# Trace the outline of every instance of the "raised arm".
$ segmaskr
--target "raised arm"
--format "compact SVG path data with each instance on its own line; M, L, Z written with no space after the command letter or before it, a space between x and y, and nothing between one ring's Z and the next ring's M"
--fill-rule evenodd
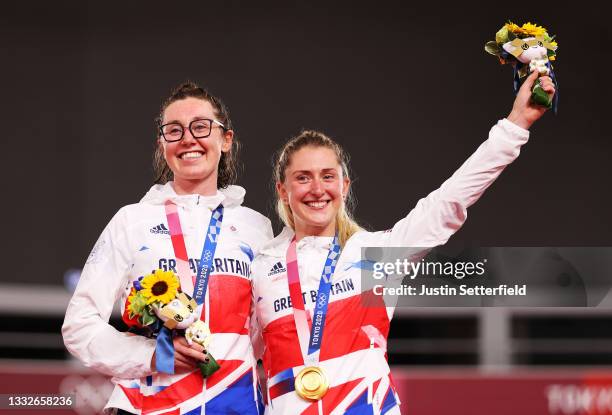
M119 211L103 232L87 260L75 292L68 306L62 330L65 345L67 349L87 366L109 375L122 378L137 378L151 374L151 359L155 349L155 341L144 337L119 332L108 323L115 303L121 296L128 283L128 272L130 268L129 252L125 227L127 223L124 211Z
M530 104L531 87L537 78L537 73L533 72L525 81L515 99L512 111L506 119L501 120L490 130L488 139L471 155L457 171L436 190L418 202L416 206L406 217L395 224L391 232L386 235L385 246L434 247L445 243L465 222L467 215L467 208L477 201L484 192L510 163L519 156L521 146L527 142L529 135L528 128L545 113L546 108ZM545 91L551 95L555 93L552 81L547 77L542 77L541 80Z

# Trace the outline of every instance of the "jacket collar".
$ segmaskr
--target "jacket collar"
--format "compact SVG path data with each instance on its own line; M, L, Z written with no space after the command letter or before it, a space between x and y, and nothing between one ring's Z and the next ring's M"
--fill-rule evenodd
M195 194L187 195L176 195L171 181L163 185L158 184L151 187L150 189L141 200L141 203L147 203L155 205L159 205L163 204L168 200L170 200L179 206L193 206L202 205L213 209L221 203L225 207L241 206L246 192L245 189L239 186L231 185L226 188L218 189L216 194L212 196L203 196Z
M262 254L277 257L284 257L288 247L295 234L291 228L285 226L280 234L263 246L260 251ZM329 250L333 241L333 237L308 236L301 239L297 244L297 250L308 248L320 249L325 251Z

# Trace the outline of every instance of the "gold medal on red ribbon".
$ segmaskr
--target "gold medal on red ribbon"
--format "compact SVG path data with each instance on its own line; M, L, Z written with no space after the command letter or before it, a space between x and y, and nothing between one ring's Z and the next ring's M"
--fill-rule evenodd
M314 366L309 366L302 369L295 378L295 392L302 398L311 401L316 401L322 399L329 389L329 382L322 368Z

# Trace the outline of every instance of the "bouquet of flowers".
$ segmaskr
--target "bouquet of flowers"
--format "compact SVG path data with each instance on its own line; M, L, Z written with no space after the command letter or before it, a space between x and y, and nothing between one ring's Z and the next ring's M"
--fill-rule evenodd
M219 369L219 365L213 357L207 352L211 337L211 333L206 323L200 320L197 314L197 304L191 297L180 291L180 282L175 272L158 269L149 274L141 277L134 281L129 295L126 301L123 317L124 322L130 327L145 328L151 336L156 338L156 367L158 371L174 374L174 350L172 340L174 335L185 335L188 344L198 343L204 347L205 361L199 364L202 375L207 377Z
M557 42L554 40L555 36L550 36L545 28L528 22L520 26L508 21L496 34L494 41L490 41L485 44L485 50L489 53L498 57L501 64L510 63L514 69L514 89L517 93L523 78L536 69L540 75L547 75L551 77L557 89L557 81L554 75L552 66L550 62L556 59ZM555 103L552 103L547 93L543 90L538 80L532 90L532 102L548 108L552 107L556 108L556 101L559 93L555 94Z

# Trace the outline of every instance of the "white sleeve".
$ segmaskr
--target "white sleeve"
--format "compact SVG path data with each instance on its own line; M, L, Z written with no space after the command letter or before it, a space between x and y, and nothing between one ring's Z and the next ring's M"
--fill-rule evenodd
M126 229L127 223L124 210L120 210L106 227L93 249L85 265L77 287L67 309L62 331L64 342L67 349L87 366L107 375L123 378L138 378L152 374L151 361L155 348L155 341L144 337L120 332L108 324L115 303L120 297L128 282L128 272L131 265Z
M271 222L267 217L265 223L262 227L263 237L263 241L264 242L259 245L260 247L274 238L273 230L272 227Z
M265 345L261 328L256 312L256 308L258 297L255 292L256 287L253 280L256 275L257 260L255 259L252 263L250 276L252 292L251 299L250 321L249 330L250 338L254 354L256 360L262 359L265 349ZM262 236L256 254L256 258L260 248L273 238L273 232L271 223L267 217L264 224L261 225Z
M477 201L488 187L493 183L507 165L517 158L520 152L520 147L527 142L530 133L504 118L493 126L486 141L469 157L459 169L436 190L418 202L416 206L406 217L395 224L391 232L384 234L384 246L434 247L444 244L465 222L467 215L467 208Z
M256 212L256 216L249 218L250 224L255 228L256 232L254 236L255 240L253 244L254 248L254 254L256 257L260 249L260 248L274 238L273 231L270 219L265 216L261 214Z
M254 355L256 360L262 359L264 354L265 349L265 345L261 328L256 312L256 307L257 299L255 295L253 288L252 291L252 300L250 314L250 324L249 329L250 339L252 346Z

